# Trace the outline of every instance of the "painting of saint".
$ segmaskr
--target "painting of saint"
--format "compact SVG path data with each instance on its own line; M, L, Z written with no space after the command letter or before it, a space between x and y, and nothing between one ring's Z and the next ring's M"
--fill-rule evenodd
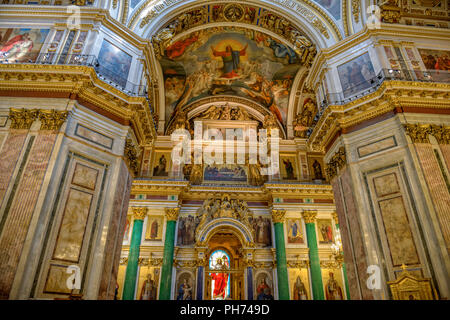
M333 272L329 272L329 278L325 286L326 299L329 300L342 300L344 299L342 290L340 286L334 277L334 273Z
M341 10L340 12L341 6L341 1L339 0L313 0L320 5L330 13L336 20L340 20L341 16Z
M321 180L325 179L323 177L322 168L320 164L317 159L315 159L312 165L313 171L313 176L315 180Z
M271 287L268 283L270 281L269 277L265 274L259 274L257 278L256 295L256 299L259 300L274 300Z
M280 167L280 172L282 179L287 180L296 180L297 178L297 166L296 157L294 156L281 156Z
M168 176L168 169L167 162L168 160L164 154L163 154L158 158L158 162L154 167L153 172L153 176Z
M195 240L195 231L200 222L199 218L197 216L195 217L191 215L189 215L185 217L180 217L178 220L177 243L177 245L182 246L190 245L194 244Z
M104 40L101 47L100 51L98 55L98 61L100 65L99 70L103 75L111 80L124 87L126 87L129 73L132 61L132 56L115 46L107 40Z
M140 299L138 300L156 300L156 286L154 281L150 273L148 273L146 279L143 284L141 291Z
M300 59L293 49L262 33L237 27L216 27L194 32L169 45L165 50L163 56L159 59L165 79L167 122L181 108L198 100L212 96L223 95L239 96L252 99L270 110L282 124L286 125L289 98L293 81L301 66Z
M423 62L425 66L428 70L437 70L450 71L450 51L436 50L423 49L419 49L419 52L422 58Z
M327 219L318 219L317 221L317 225L319 232L319 243L322 244L330 244L334 242L333 237L332 223L331 220Z
M49 32L49 29L0 29L1 38L0 41L0 62L6 63L7 62L11 63L16 62L35 62L38 56L42 46Z
M297 276L294 286L293 293L293 300L308 300L308 295L307 290L305 285L302 281L300 276L301 275Z
M222 272L216 272L210 274L211 278L211 282L212 298L215 300L224 300L230 297L230 287L229 274ZM217 250L211 254L209 265L210 269L219 271L222 270L226 270L230 268L230 259L228 255L225 251L221 250Z
M303 237L301 225L301 221L298 219L289 219L287 220L288 234L288 243L296 244L300 244L304 243L304 239Z
M345 63L337 67L338 72L343 92L345 97L351 96L372 86L370 80L376 76L375 73L374 68L370 59L369 53L364 53L364 54Z
M269 218L265 218L261 216L257 216L259 217L254 217L249 219L249 221L253 228L255 236L255 243L264 247L267 247L272 245L271 227L271 222Z
M177 290L178 288L177 295L177 300L193 300L193 289L191 276L187 273L183 273L180 277L178 281Z
M123 241L129 241L130 227L130 220L131 220L130 216L127 216L126 222L125 224L125 228L124 237Z
M145 240L156 241L161 241L162 239L162 233L163 219L162 217L158 217L148 216L146 233Z

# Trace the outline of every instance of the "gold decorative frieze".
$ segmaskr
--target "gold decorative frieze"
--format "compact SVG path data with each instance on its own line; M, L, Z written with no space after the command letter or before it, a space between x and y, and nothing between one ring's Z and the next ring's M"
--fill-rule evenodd
M303 210L301 214L305 222L305 224L314 223L315 223L317 217L318 211L316 210Z
M431 125L427 124L420 124L416 123L418 124L403 124L403 126L407 135L409 135L413 143L430 143L428 135L432 133Z
M10 121L11 119L11 129L25 129L29 130L30 129L32 124L38 117L39 111L35 109L30 110L26 109L19 109L11 108L10 110L9 117Z
M343 146L339 148L338 152L337 152L332 156L325 169L326 172L330 181L338 174L338 169L341 170L347 163L345 148L344 146Z
M436 139L439 144L450 144L450 126L436 125L432 125L431 128L431 135L433 135Z
M147 214L148 210L148 208L144 207L132 207L132 209L133 215L135 220L144 220Z
M352 0L352 12L355 22L357 23L359 22L360 8L361 1L359 0Z
M61 127L66 120L69 112L68 111L46 110L40 110L39 113L39 119L41 122L41 130L46 130L59 131Z
M135 175L139 174L138 173L139 168L138 159L138 155L137 149L131 139L126 139L124 150L124 156L127 163L130 169L133 173Z
M321 268L330 269L338 270L338 269L342 268L343 262L344 261L329 260L327 261L320 261L320 264Z
M287 266L288 268L305 269L309 268L310 264L311 263L307 260L287 260Z
M182 260L174 259L173 264L173 266L177 268L177 269L182 268L184 269L189 268L196 268L200 265L199 264L198 260Z
M167 219L167 221L177 221L179 214L180 208L176 207L178 208L165 208L165 212Z
M279 223L284 223L285 220L286 210L274 210L276 209L272 210L272 220L274 224Z

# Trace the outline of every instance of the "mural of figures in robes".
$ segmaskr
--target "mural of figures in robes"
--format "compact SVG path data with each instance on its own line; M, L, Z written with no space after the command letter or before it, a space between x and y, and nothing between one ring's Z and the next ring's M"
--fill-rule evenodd
M13 28L5 29L3 27L0 31L0 62L4 63L7 62L11 63L20 62L35 62L49 32L49 29L11 29Z
M165 82L166 100L166 120L170 119L180 108L202 98L219 95L230 95L250 98L268 108L282 124L286 125L289 97L293 81L301 65L300 59L294 50L265 34L256 31L235 27L215 27L191 33L166 47L164 54L159 60L162 67Z
M140 299L138 300L156 300L156 292L157 288L151 274L149 274L151 273L147 274L147 277L143 284L141 292Z
M255 243L259 245L264 247L268 247L272 245L271 226L271 221L269 218L265 218L261 216L256 216L254 217L249 219L254 231L255 237Z
M177 284L177 294L176 299L179 300L193 300L194 290L193 285L193 281L192 277L189 273L185 272L180 275Z
M345 63L337 67L338 72L344 95L346 97L353 95L366 89L372 86L370 80L373 79L376 75L368 52L364 54Z
M450 71L450 51L436 50L422 49L418 49L421 56L425 66L429 70L437 70Z
M297 166L296 157L294 156L281 156L280 159L280 172L282 179L287 180L296 180L297 178Z
M157 164L155 164L153 171L153 176L168 176L168 159L167 159L165 154L161 154L163 155L157 157Z
M195 231L200 222L199 218L197 216L195 217L191 215L189 215L185 217L180 217L178 220L177 243L177 245L182 246L190 245L194 244L195 240Z
M297 276L294 286L293 291L293 300L308 300L308 293L305 285L302 281L300 276Z
M303 244L304 242L303 234L302 232L301 223L300 219L288 219L287 221L288 235L288 243L295 244Z
M111 43L106 40L103 40L102 45L100 51L98 55L98 61L100 64L100 70L102 74L118 84L126 88L129 72L131 67L132 60L132 56L128 54Z
M212 296L213 300L225 300L230 297L230 281L228 273L220 272L210 273L211 279L211 284ZM230 260L229 256L225 251L221 250L217 250L211 254L209 262L209 268L212 270L217 270L217 271L230 269Z
M332 223L331 220L327 219L318 219L317 221L317 225L319 232L319 243L322 244L331 244L334 242L333 235Z

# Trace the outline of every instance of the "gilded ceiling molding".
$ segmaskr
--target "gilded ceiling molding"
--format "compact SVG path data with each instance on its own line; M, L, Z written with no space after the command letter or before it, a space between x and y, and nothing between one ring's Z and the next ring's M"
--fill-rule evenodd
M34 121L37 120L39 112L36 108L31 110L22 108L23 109L10 108L9 117L10 121L11 119L11 124L10 129L18 129L29 130Z
M342 20L344 29L344 33L346 37L348 37L350 33L349 28L349 24L347 12L347 0L342 0Z
M430 143L430 141L428 135L432 133L432 128L430 124L421 124L418 123L414 124L403 124L404 130L405 128L405 133L410 137L413 143Z
M41 122L41 126L40 130L44 130L59 131L61 127L66 120L69 112L68 111L46 110L40 110L39 113L39 119Z
M360 0L352 0L352 12L354 19L356 23L359 23L360 16L360 12L361 2Z
M147 215L148 209L147 207L132 207L132 213L135 220L144 220Z
M153 115L150 110L147 99L143 97L129 96L123 92L99 79L94 69L86 66L54 65L28 64L1 64L0 69L0 91L6 92L25 92L36 93L41 92L50 97L71 97L87 107L91 104L105 111L114 120L124 125L130 122L140 145L152 145L156 132L152 122Z
M303 210L301 214L305 222L305 224L315 223L317 217L318 211L316 210Z

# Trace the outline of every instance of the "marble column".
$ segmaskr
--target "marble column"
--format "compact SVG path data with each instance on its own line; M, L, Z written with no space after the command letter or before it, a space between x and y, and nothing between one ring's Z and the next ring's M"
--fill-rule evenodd
M285 245L284 230L284 223L286 211L284 210L272 210L272 220L274 224L275 234L276 253L277 263L278 294L280 300L289 300L289 291L288 278L287 265Z
M122 297L123 300L133 300L134 298L136 286L136 282L138 270L138 263L140 251L140 247L142 235L143 222L147 213L147 208L132 207L132 211L133 209L134 220L131 240L125 277L124 286Z
M345 262L343 262L342 267L343 274L346 293L347 299L350 300L350 293L348 281L346 266ZM335 222L336 230L340 231L340 228L338 218L336 210L332 215Z
M165 239L162 270L161 273L161 284L160 289L159 300L170 300L171 296L171 290L172 276L173 266L174 246L175 236L176 222L178 218L180 208L166 208L166 218L167 218Z
M305 221L306 226L307 240L309 251L310 266L312 289L312 295L314 300L324 300L324 294L320 263L317 241L315 222L317 215L317 210L304 210L302 213L303 218Z

